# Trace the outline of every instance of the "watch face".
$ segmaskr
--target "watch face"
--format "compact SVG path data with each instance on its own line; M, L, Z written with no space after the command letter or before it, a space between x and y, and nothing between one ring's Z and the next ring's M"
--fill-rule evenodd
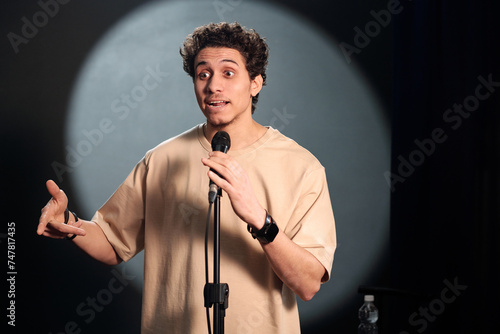
M272 242L275 238L279 231L279 229L277 225L273 219L269 227L264 233L263 235L258 238L259 240L260 241L264 243L268 243Z

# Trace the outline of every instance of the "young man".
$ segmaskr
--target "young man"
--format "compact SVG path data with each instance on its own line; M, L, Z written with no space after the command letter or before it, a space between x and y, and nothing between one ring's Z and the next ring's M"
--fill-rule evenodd
M329 279L336 242L334 221L324 168L310 153L274 129L260 125L252 117L261 88L265 85L268 50L266 43L255 31L243 29L239 24L220 23L199 27L187 38L181 51L186 72L193 78L195 95L207 122L162 143L148 152L104 206L96 212L91 221L82 220L67 211L68 199L53 181L46 182L52 198L42 211L37 233L52 238L72 238L73 242L97 260L112 265L128 260L144 249L145 269L142 323L142 333L201 333L207 330L203 296L204 279L204 242L205 220L208 207L207 192L210 179L225 191L221 201L221 281L230 284L229 308L226 313L225 326L227 333L300 333L296 296L309 301L319 289L321 284ZM212 152L210 142L218 130L224 130L231 136L231 147L228 153ZM187 207L191 215L183 215Z

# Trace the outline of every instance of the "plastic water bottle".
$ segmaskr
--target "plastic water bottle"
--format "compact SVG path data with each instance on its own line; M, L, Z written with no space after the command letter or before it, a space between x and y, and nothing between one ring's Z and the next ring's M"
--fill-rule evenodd
M361 307L358 312L360 323L358 327L358 334L378 334L378 328L376 323L378 319L378 310L374 304L374 295L364 295L364 303Z

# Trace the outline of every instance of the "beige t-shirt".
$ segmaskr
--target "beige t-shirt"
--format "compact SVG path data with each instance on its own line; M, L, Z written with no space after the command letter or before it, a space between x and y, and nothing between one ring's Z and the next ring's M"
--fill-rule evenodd
M93 219L102 229L119 256L126 262L144 248L145 264L142 321L142 333L160 333L197 334L207 332L203 293L205 283L204 240L208 207L208 168L201 163L201 157L207 157L212 147L203 134L202 126L198 125L185 133L164 142L148 152L104 206L97 211ZM324 168L312 154L276 130L269 128L265 135L247 148L227 151L248 173L255 193L261 205L268 210L281 230L297 244L311 252L327 270L324 281L329 280L336 243L336 235L333 215ZM225 332L233 334L257 333L262 334L289 334L300 333L299 319L295 295L274 273L258 241L252 238L245 223L234 213L227 194L223 193L221 200L221 234L220 281L229 285L229 304L225 319ZM209 253L210 282L212 279L213 257L212 236L209 240Z

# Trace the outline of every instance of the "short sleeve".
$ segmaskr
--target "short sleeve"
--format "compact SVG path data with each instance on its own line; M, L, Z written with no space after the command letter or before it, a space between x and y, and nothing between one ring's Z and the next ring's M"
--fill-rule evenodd
M312 171L306 175L302 183L298 202L285 233L298 245L307 250L316 257L326 270L325 276L323 277L322 282L328 281L330 277L336 246L336 235L335 222L324 168L322 167Z
M122 260L127 261L144 249L145 193L145 189L147 172L147 154L135 167L125 180L103 206L97 211L92 219L103 231L112 246Z

